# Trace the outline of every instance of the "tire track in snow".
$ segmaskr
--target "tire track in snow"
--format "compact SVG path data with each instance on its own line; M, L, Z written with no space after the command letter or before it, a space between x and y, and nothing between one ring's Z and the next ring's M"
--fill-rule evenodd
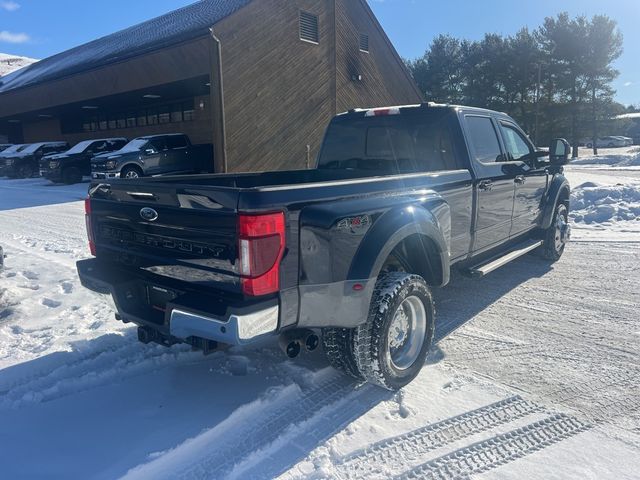
M264 412L258 413L257 417L247 419L247 427L239 432L239 436L229 439L220 438L216 446L216 453L209 458L205 458L194 467L182 472L176 478L224 478L231 473L235 466L240 464L259 451L264 455L266 450L272 443L285 437L288 430L294 429L298 425L310 421L319 411L336 403L353 393L357 385L354 381L339 374L307 391L303 391L299 397L291 402L280 405L264 419ZM200 476L204 472L208 473L204 476Z
M460 449L421 465L396 477L396 479L417 479L440 480L455 478L462 478L483 473L541 450L584 431L592 427L562 413L548 418Z
M383 471L401 471L408 461L421 459L429 452L433 450L537 412L543 411L542 407L519 396L515 396L413 431L408 433L387 439L360 450L354 452L340 459L337 466L338 470L345 479L370 478L371 473L379 473Z
M311 386L290 385L281 389L281 393L271 398L257 400L241 407L223 422L195 438L187 441L153 461L129 471L125 478L130 479L145 478L164 479L245 478L272 478L290 466L289 462L282 462L281 454L292 454L297 460L343 425L353 420L353 416L362 414L375 403L389 397L390 393L370 385L363 385L360 389L357 382L328 368L312 374L315 379L305 379L305 384Z

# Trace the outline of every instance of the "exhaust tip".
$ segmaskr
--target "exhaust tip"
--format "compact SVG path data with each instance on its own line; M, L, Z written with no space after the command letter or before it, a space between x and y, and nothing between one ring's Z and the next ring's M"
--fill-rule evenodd
M305 342L305 346L307 351L312 352L316 350L319 346L320 342L319 336L315 334L311 334L306 337Z
M300 353L301 351L301 347L299 342L297 341L291 341L286 347L286 348L285 352L288 357L292 359L297 357Z

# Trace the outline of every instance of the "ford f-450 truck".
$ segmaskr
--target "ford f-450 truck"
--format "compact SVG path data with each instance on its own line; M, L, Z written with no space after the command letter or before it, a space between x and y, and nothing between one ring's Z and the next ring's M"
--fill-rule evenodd
M562 138L553 142L550 152L538 151L516 122L505 114L469 107L428 104L414 106L352 110L331 120L315 169L262 173L182 176L94 182L86 203L86 218L92 259L78 262L80 279L85 287L114 298L118 319L138 325L139 340L167 345L185 342L208 352L220 344L242 345L270 335L279 335L285 352L292 357L321 343L331 364L346 373L390 389L399 389L414 379L423 366L434 336L435 318L431 289L448 284L453 267L479 277L534 249L547 261L558 261L570 236L568 217L570 188L562 173L569 156L569 145Z

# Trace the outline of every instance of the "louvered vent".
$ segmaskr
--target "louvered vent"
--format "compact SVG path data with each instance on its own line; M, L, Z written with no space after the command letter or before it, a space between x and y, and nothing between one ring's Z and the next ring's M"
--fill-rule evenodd
M365 34L360 34L359 37L359 45L360 51L364 52L369 53L369 36Z
M301 40L315 43L319 43L319 27L318 16L306 12L300 11L300 38Z

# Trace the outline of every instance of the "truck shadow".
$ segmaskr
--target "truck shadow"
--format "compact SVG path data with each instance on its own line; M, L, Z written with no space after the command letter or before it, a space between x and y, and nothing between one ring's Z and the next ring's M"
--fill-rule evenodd
M436 307L436 326L435 341L439 342L456 330L475 318L481 312L512 290L532 279L542 277L553 269L553 265L532 253L514 261L482 278L470 278L456 271L452 272L452 276L450 284L443 288L434 290L433 294Z
M224 478L232 472L237 478L271 478L286 471L327 440L379 404L396 399L395 394L370 385L363 385L329 368L321 352L314 352L295 362L286 360L273 342L244 350L230 350L205 357L179 346L168 349L136 343L135 330L131 329L122 334L112 334L74 343L71 351L54 353L0 371L0 462L7 478L43 476L50 478L115 478L130 472L132 478L171 478L175 472L194 478ZM533 257L525 257L482 279L477 280L455 275L450 286L434 292L438 310L437 341L471 320L506 293L531 279L549 272L550 266ZM444 357L435 347L428 363L437 363ZM38 462L32 460L34 451L38 451Z
M7 178L0 177L0 212L23 208L27 208L60 204L81 201L87 196L87 191L89 186L89 182L72 185L51 184L48 180L41 178L36 178L17 180L11 180Z

